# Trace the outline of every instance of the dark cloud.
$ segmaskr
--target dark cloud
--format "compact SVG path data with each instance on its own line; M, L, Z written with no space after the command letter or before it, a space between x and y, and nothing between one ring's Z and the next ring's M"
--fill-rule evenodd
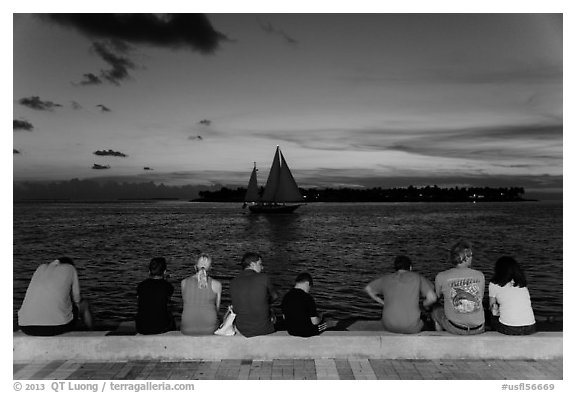
M283 38L286 43L294 45L298 44L298 41L289 36L289 35L282 30L275 27L269 22L265 23L263 23L259 21L259 24L262 30L269 34L277 35Z
M114 151L110 149L108 150L98 150L93 153L94 155L101 156L108 156L123 157L127 157L127 155L121 152Z
M110 65L111 69L101 70L101 77L95 77L100 81L104 79L116 85L120 85L120 82L130 77L129 70L137 68L133 61L124 55L127 50L116 41L113 42L97 42L93 43L93 49L106 63ZM84 74L84 76L91 75L90 79L96 81L94 74Z
M15 149L13 149L13 154L21 154L21 152L19 150Z
M229 40L225 35L215 30L207 17L202 14L102 14L92 13L90 14L50 14L42 15L43 19L76 29L80 32L91 37L120 40L134 44L145 44L163 47L176 48L188 48L204 54L212 53L218 49L221 42Z
M21 130L28 131L32 131L34 127L31 123L25 120L13 120L13 130L17 131Z
M111 112L111 109L105 106L106 105L98 104L100 105L96 105L96 107L99 107L102 112Z
M210 126L212 122L212 121L207 119L204 119L200 121L197 123L201 125Z
M110 169L110 166L108 165L104 165L96 164L97 163L93 164L92 169L99 170L103 170Z
M83 86L90 85L98 85L103 83L101 78L92 73L86 73L82 76L85 78L78 83L78 84Z
M45 101L41 100L38 96L27 97L23 98L18 101L21 105L28 107L35 110L48 111L53 111L55 108L63 106L62 105L49 101Z
M198 140L202 141L203 139L203 137L199 135L195 136L190 136L189 135L188 140Z
M143 170L148 171L150 171L154 169L150 167L149 167L144 167Z
M82 109L82 107L79 103L75 101L71 101L71 105L74 110L78 110Z

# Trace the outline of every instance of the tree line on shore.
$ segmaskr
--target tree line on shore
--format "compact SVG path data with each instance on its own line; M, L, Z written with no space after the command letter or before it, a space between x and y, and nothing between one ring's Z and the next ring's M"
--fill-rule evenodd
M307 189L299 188L306 202L460 202L475 201L480 202L487 201L523 201L524 187L502 187L498 188L484 187L463 187L441 188L435 185L434 186L398 188L385 189L380 187L372 188L329 188L321 189L311 188ZM198 201L223 202L243 202L246 188L238 188L234 189L223 187L217 191L200 191ZM260 191L264 191L261 186Z

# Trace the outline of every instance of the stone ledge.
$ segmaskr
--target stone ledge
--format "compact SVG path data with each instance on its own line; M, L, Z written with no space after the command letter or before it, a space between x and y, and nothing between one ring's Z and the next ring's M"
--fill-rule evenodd
M320 336L304 338L290 336L285 332L277 332L271 335L248 338L237 336L228 337L212 336L186 336L176 331L154 336L132 335L127 336L105 335L109 332L73 332L54 337L31 337L18 332L13 335L13 361L87 360L125 361L130 360L206 360L239 359L267 360L276 359L315 358L425 359L558 359L563 357L563 332L539 332L530 336L508 336L493 332L472 336L456 336L443 332L423 332L413 335L396 334L384 332L326 332Z

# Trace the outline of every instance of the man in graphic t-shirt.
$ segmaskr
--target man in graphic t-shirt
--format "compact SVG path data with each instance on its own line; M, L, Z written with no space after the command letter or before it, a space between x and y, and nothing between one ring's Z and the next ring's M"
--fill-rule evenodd
M437 296L444 299L443 305L438 305L433 309L432 316L437 331L445 330L453 334L466 335L480 334L484 332L484 311L482 303L485 285L485 278L482 272L471 269L472 257L472 248L469 242L461 240L452 247L450 253L450 259L455 267L437 274L435 281L435 291Z

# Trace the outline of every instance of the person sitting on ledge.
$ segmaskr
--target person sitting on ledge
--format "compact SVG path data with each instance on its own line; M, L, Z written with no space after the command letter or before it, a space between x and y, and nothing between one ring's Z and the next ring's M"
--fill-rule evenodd
M149 271L150 277L140 283L137 288L138 302L138 308L136 318L136 331L140 334L148 335L163 333L175 329L175 323L169 305L171 297L174 291L174 286L165 279L165 275L167 266L166 259L162 257L156 257L151 259L149 266Z
M220 282L209 277L208 272L210 270L212 263L211 257L202 253L199 257L195 266L196 274L182 280L181 284L183 303L183 309L180 329L183 334L190 335L203 335L212 334L218 328L218 321L217 312L220 307L222 286Z
M61 257L47 264L41 264L34 273L27 289L25 297L18 314L18 323L21 330L27 335L40 336L52 336L61 334L78 328L77 321L79 314L86 328L91 329L93 324L88 302L81 298L78 276L73 260L68 257Z
M250 337L269 334L275 331L274 325L275 319L270 309L271 305L278 297L274 289L271 281L268 275L262 272L263 268L261 256L253 252L246 252L241 261L241 265L244 270L235 278L230 282L230 292L233 309L236 314L235 323L237 332L246 337Z
M411 334L420 332L424 326L419 305L420 297L424 298L422 305L426 309L436 302L437 298L432 283L420 274L412 271L412 263L409 257L401 255L394 258L394 265L395 273L385 275L369 283L364 289L370 297L383 306L381 323L385 330L396 333L402 333Z
M480 334L484 332L485 326L485 319L482 301L484 294L485 278L483 273L471 268L472 260L472 247L468 241L462 240L453 245L450 251L450 262L455 266L448 270L438 273L435 280L435 287L436 295L444 300L442 305L435 306L432 312L432 317L437 331L445 330L453 334L466 335Z
M313 283L311 275L305 272L299 274L295 280L295 285L284 297L282 301L281 306L288 333L293 336L308 337L317 335L327 329L327 323L322 321L317 313L315 301L309 293Z
M494 275L489 284L489 302L492 314L491 321L491 325L493 329L501 333L509 335L528 335L536 332L535 323L536 323L531 304L530 295L527 286L527 282L523 271L515 259L509 256L503 256L497 260L494 269Z

